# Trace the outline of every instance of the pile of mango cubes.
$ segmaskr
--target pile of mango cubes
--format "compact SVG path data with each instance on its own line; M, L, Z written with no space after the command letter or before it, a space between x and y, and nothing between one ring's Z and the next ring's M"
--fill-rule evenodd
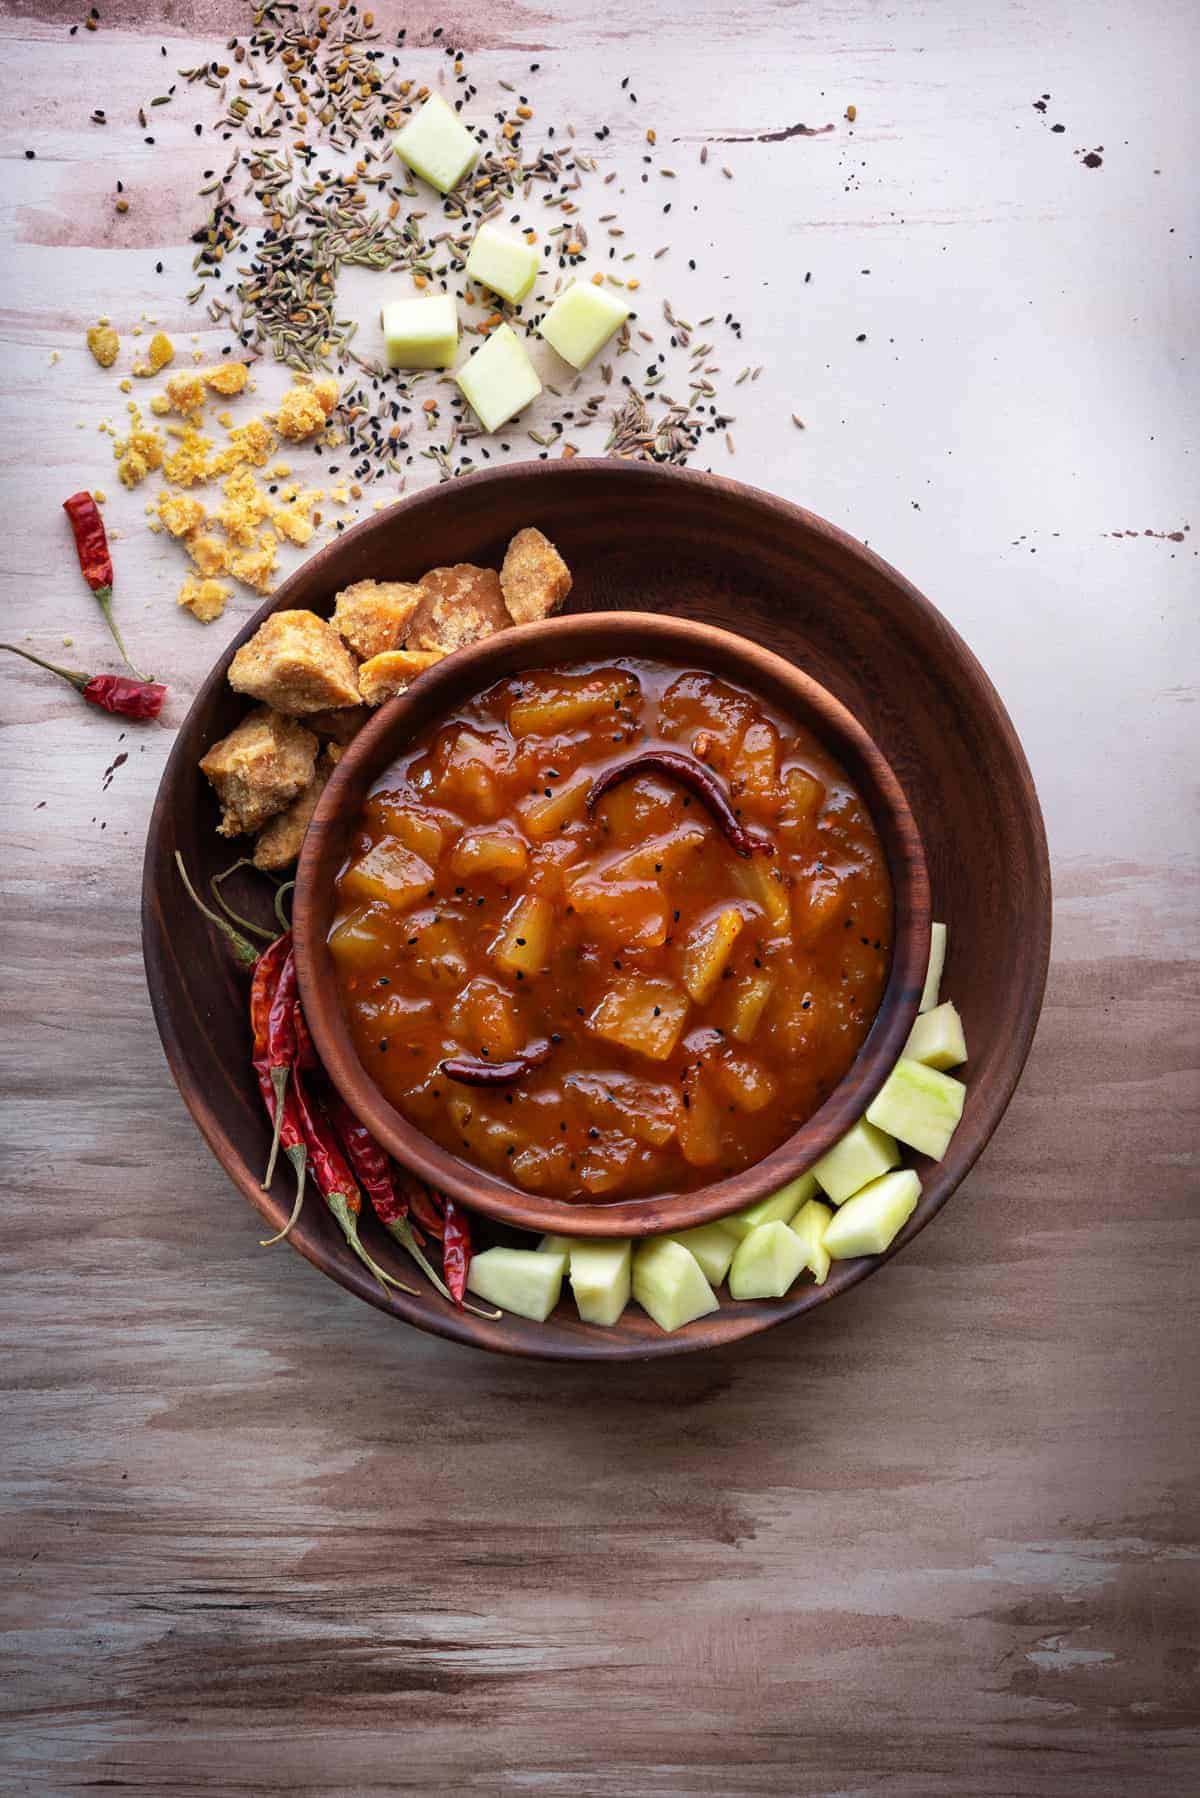
M457 384L487 433L497 431L527 407L542 391L542 384L521 340L508 323L493 328L456 377ZM454 189L475 164L480 146L454 110L435 93L393 138L394 151L414 172L444 194ZM455 298L444 294L394 300L382 308L382 322L388 361L393 368L442 369L451 367L458 351L459 323ZM537 326L540 335L575 369L582 370L629 317L630 308L600 285L577 280L556 299ZM535 246L486 222L477 231L466 264L466 276L516 306L529 296L540 266Z

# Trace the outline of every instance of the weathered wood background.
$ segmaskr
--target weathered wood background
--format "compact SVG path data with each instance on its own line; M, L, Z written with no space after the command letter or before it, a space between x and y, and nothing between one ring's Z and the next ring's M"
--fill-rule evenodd
M1197 355L1195 7L1185 0L768 5L656 0L615 15L585 4L455 6L439 15L483 86L542 62L537 105L590 130L614 123L601 155L632 182L646 124L679 143L671 257L642 268L648 295L744 319L745 357L767 371L737 392L736 456L712 464L792 496L870 540L932 595L980 654L1010 705L1040 783L1056 866L1057 944L1042 1029L1012 1112L965 1190L895 1266L804 1323L713 1358L594 1372L504 1363L387 1325L284 1251L259 1253L257 1224L212 1165L167 1077L143 987L136 918L141 839L172 729L224 634L176 614L177 556L139 529L141 498L120 492L97 421L122 403L82 348L83 327L103 311L126 329L146 311L182 340L200 145L187 107L160 110L150 150L133 114L176 67L215 53L247 15L233 0L103 4L100 31L67 35L85 4L6 4L3 28L4 635L100 664L107 644L65 555L58 501L81 484L110 490L125 625L173 688L165 725L128 734L15 663L3 669L3 1195L3 1790L71 1794L108 1786L158 1793L886 1794L890 1798L1179 1794L1200 1784L1197 1223ZM822 137L753 141L798 122L838 125ZM440 17L422 2L406 15L418 47ZM735 180L696 158L717 137ZM117 177L133 201L123 221L111 211Z

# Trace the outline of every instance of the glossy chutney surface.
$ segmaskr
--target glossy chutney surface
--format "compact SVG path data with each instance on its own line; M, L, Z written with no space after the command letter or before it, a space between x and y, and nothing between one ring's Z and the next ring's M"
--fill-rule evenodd
M421 737L394 763L365 804L338 886L330 943L344 1010L361 1062L394 1106L448 1150L521 1188L571 1200L608 1200L694 1189L741 1171L777 1147L817 1109L852 1064L881 1000L892 949L892 895L885 858L869 813L843 771L814 737L746 690L714 676L632 658L524 673L501 681ZM714 776L740 822L771 843L772 853L737 854L709 806L672 776L649 771L621 781L588 809L593 782L616 764L657 749L690 755ZM501 1086L468 1085L442 1071L448 1058L493 1070L533 1047L547 1058Z

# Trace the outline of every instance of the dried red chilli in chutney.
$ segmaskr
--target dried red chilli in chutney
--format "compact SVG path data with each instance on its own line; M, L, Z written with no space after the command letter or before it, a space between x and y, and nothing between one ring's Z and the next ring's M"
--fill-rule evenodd
M624 659L528 673L500 682L429 732L393 765L366 804L339 885L331 943L343 1006L363 1064L403 1114L451 1151L524 1189L587 1202L698 1187L751 1166L810 1116L849 1067L875 1016L891 961L892 897L885 859L870 817L846 775L814 738L748 691L704 673ZM466 1083L449 1078L443 1063L504 1069L500 1084ZM552 1051L534 1067L520 1064L543 1041Z

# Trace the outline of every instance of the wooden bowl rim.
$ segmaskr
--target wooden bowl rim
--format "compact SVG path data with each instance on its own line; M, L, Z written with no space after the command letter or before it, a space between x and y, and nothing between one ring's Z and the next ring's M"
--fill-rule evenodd
M977 1161L1008 1108L1031 1047L1044 997L1051 943L1050 868L1044 823L1025 754L1006 708L983 666L949 620L897 569L849 532L796 503L724 476L696 470L582 456L565 463L526 463L480 471L454 484L429 487L362 521L310 557L244 622L200 685L168 755L148 827L141 902L144 963L151 1006L171 1074L202 1136L240 1193L273 1231L281 1228L289 1207L262 1187L201 1088L183 1041L166 949L167 933L159 906L160 869L174 841L174 792L181 779L193 778L199 722L222 689L231 657L270 614L289 605L291 590L316 574L337 590L332 570L351 545L380 529L401 510L410 519L462 492L550 475L557 480L600 476L615 484L694 487L757 518L775 521L814 545L823 544L879 579L899 598L956 666L958 677L1019 780L1033 883L1043 901L1029 918L1023 944L1027 969L1025 1001L1008 1039L1008 1055L985 1088L975 1087L970 1128L958 1131L949 1157L926 1176L918 1209L884 1256L835 1263L824 1285L799 1285L786 1300L729 1305L702 1329L632 1337L624 1331L561 1329L508 1316L496 1323L455 1309L429 1289L415 1299L398 1292L385 1294L357 1261L317 1235L293 1234L289 1245L315 1268L374 1309L465 1346L542 1362L648 1360L701 1352L740 1341L832 1301L889 1262L937 1215Z
M926 972L930 935L929 884L921 840L902 787L878 746L846 706L796 665L734 632L692 620L653 613L600 611L572 614L505 630L438 663L407 690L385 703L348 746L324 789L305 838L293 899L294 948L305 1014L326 1072L350 1107L398 1162L422 1180L486 1215L529 1232L601 1237L643 1237L710 1223L770 1195L804 1172L860 1118L895 1065L915 1019ZM414 738L505 676L526 669L606 660L624 655L716 672L741 684L814 732L849 774L873 815L887 857L893 890L893 946L887 984L867 1036L846 1074L816 1112L773 1151L738 1174L688 1192L656 1194L611 1203L573 1202L523 1191L443 1148L388 1101L355 1051L338 996L333 959L326 939L333 906L333 883L362 802L391 762Z

